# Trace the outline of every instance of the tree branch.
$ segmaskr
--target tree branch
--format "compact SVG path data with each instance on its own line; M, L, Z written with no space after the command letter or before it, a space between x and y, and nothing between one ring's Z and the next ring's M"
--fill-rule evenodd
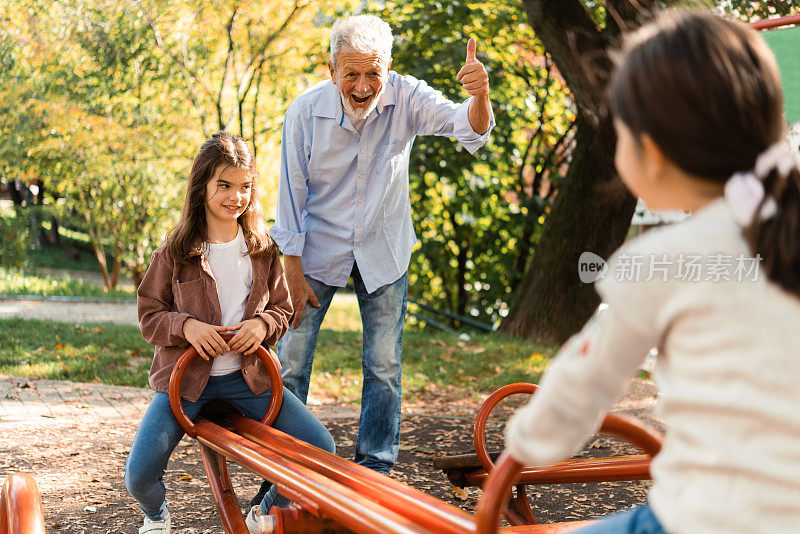
M228 51L227 49L225 64L217 95L215 102L215 106L217 111L218 125L221 130L226 130L230 123L226 126L223 115L222 102L224 90L228 77L229 71L232 70L232 65L235 54L235 46L232 31L233 25L238 12L238 5L233 11L225 26L226 33L228 40ZM231 122L234 120L232 116Z
M643 19L648 17L656 6L656 0L606 0L606 6L607 18L605 32L613 36L617 36L622 33L630 31L634 29L640 25Z
M579 0L522 0L530 24L568 85L579 110L591 125L597 127L605 111L604 92L611 66L606 40Z

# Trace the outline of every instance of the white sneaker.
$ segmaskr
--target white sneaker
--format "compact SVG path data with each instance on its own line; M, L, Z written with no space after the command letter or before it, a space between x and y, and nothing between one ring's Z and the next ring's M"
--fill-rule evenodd
M166 515L161 521L152 521L146 515L142 526L139 530L139 534L170 534L171 530L171 520L169 512L168 510Z
M249 534L273 534L275 530L275 520L273 516L269 515L263 515L261 512L260 505L254 505L250 510L246 516L245 521Z

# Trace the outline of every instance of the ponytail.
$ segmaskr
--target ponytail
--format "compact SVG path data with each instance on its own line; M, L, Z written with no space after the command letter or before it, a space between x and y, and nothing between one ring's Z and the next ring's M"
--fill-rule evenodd
M765 193L757 213L744 228L744 236L753 254L760 257L762 270L770 280L794 295L800 297L800 167L794 154L782 147L782 164L776 165L766 171L762 181ZM774 206L774 213L765 217L765 206Z

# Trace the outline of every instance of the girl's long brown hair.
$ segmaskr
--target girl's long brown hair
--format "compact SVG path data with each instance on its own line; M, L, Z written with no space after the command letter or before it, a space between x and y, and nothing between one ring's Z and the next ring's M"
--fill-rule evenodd
M674 11L665 13L627 38L610 86L609 96L612 111L636 136L647 134L680 169L708 181L724 183L734 172L753 170L757 156L774 144L783 140L786 133L780 76L773 54L757 33L743 24L725 19L707 12ZM761 267L770 279L788 291L800 296L800 171L796 166L786 177L772 171L763 181L766 194L774 199L778 206L778 215L762 221L757 214L743 233L752 253L762 256Z
M189 263L205 251L208 241L207 223L205 214L206 186L220 166L234 166L253 178L250 201L244 213L237 218L248 248L249 255L254 257L267 256L277 252L277 247L268 232L264 221L258 195L257 180L258 175L255 165L255 159L249 146L241 137L220 131L202 144L193 162L190 173L185 200L180 220L171 233L168 242L169 250L173 259L181 263Z

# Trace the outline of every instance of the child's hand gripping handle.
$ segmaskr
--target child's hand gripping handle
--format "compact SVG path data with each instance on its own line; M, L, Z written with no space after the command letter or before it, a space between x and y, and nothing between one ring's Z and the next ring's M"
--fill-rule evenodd
M186 414L181 401L181 387L183 375L188 366L198 355L197 350L191 345L179 358L172 372L169 387L170 404L174 415L182 429L191 437L196 437L194 425ZM265 366L268 372L271 384L271 396L267 411L261 422L267 425L272 424L277 416L281 406L283 394L283 386L279 363L274 353L260 345L255 353ZM221 332L221 336L227 343L235 335Z

